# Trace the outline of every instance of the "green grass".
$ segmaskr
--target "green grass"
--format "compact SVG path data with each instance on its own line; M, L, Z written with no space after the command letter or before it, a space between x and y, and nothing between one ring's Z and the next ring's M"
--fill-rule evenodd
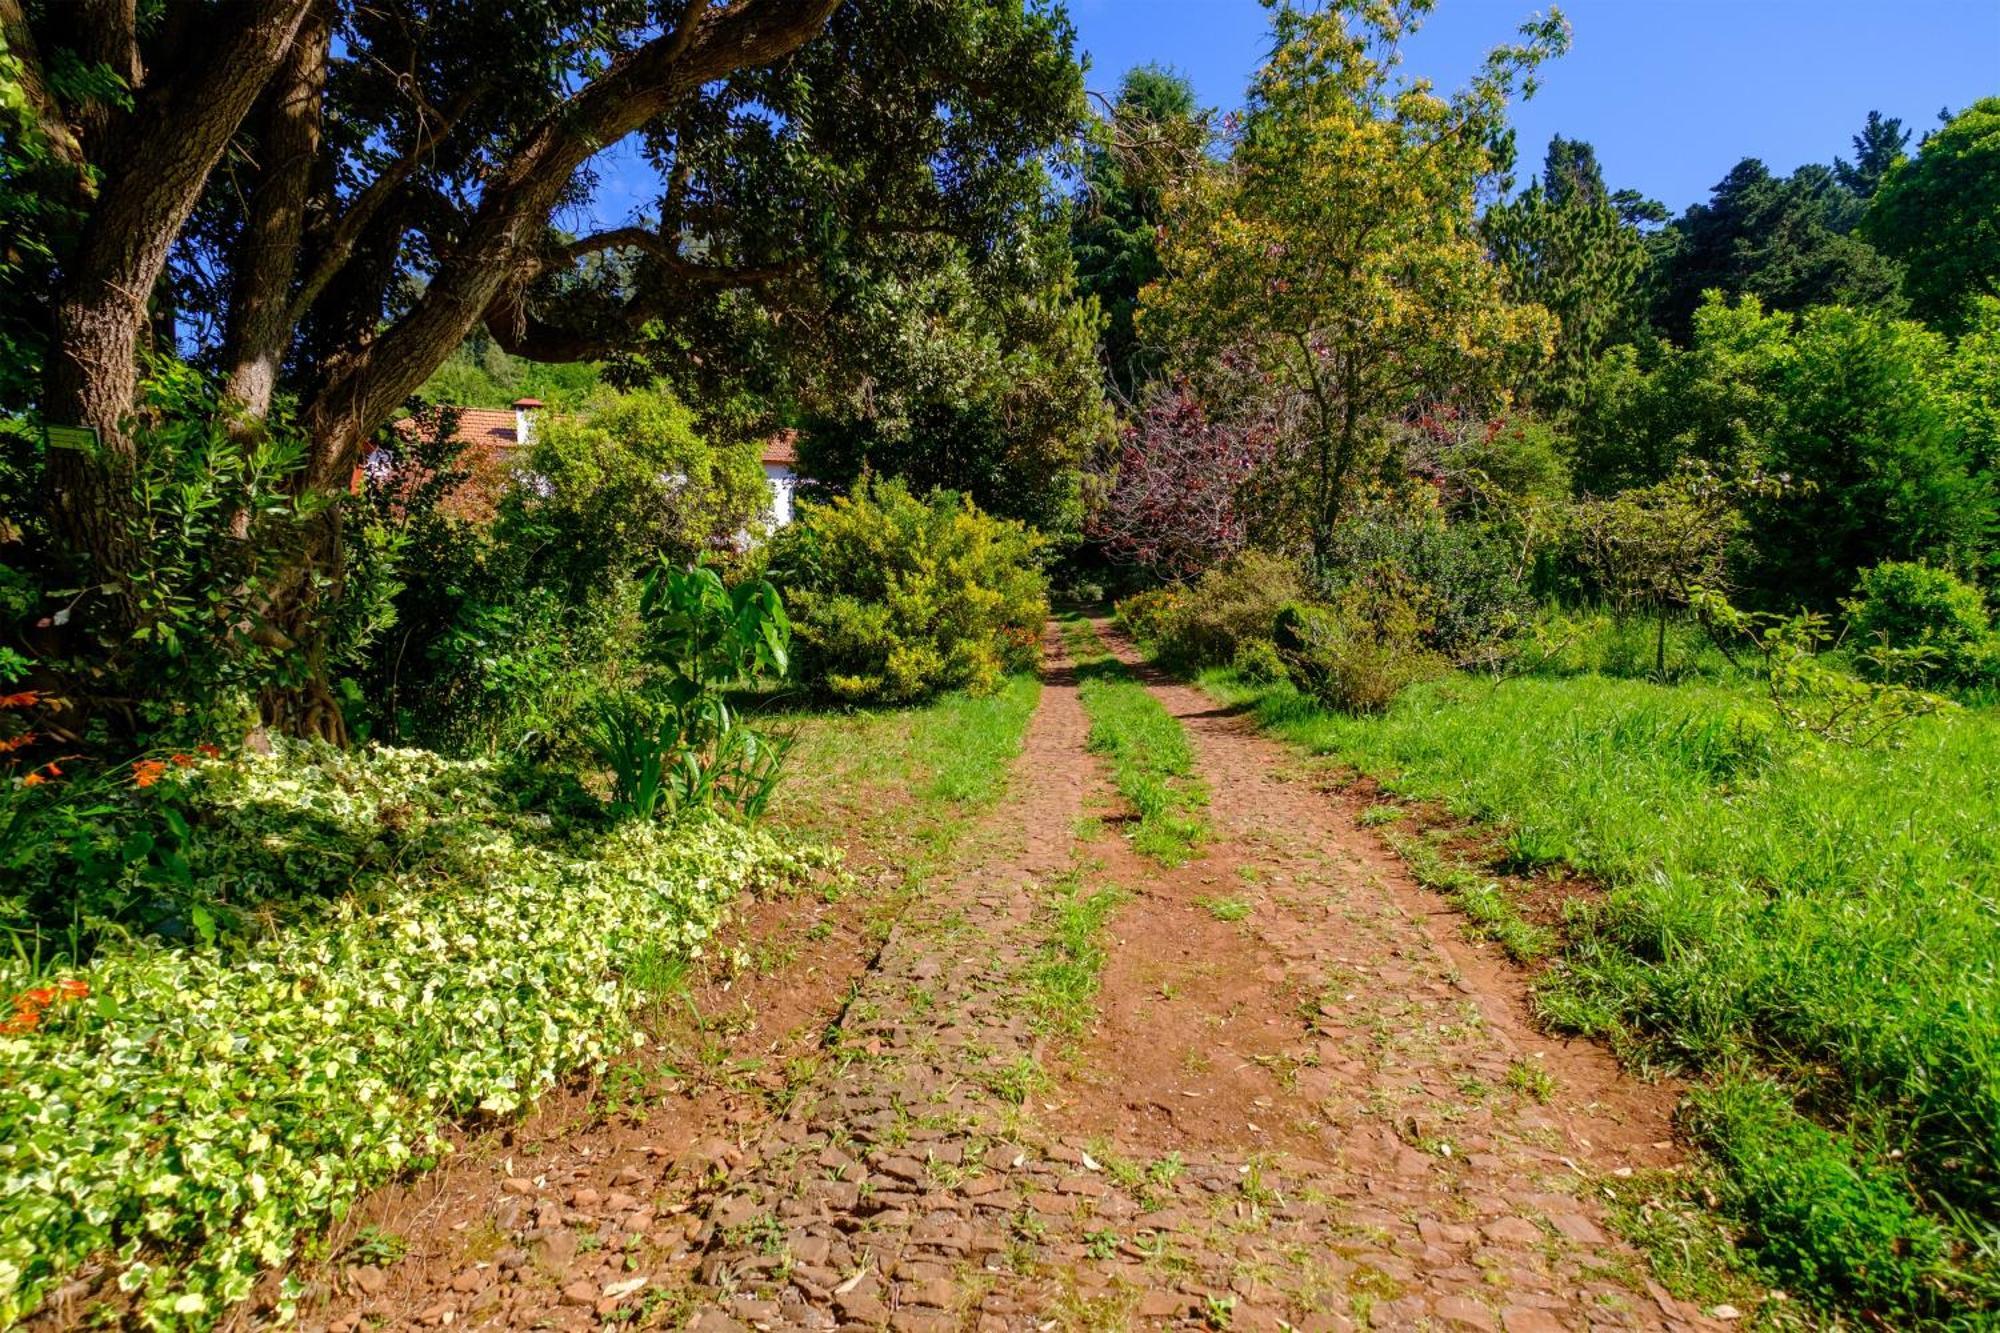
M1090 723L1087 748L1109 760L1114 784L1138 817L1131 839L1137 850L1168 866L1186 862L1209 834L1203 813L1209 795L1194 771L1194 754L1183 728L1121 661L1107 651L1086 621L1067 615L1063 622L1064 635L1080 680L1079 694Z
M1263 726L1312 753L1339 756L1403 796L1435 800L1497 832L1510 870L1562 865L1585 871L1608 892L1573 901L1563 942L1537 990L1545 1016L1562 1027L1607 1037L1629 1053L1711 1075L1690 1102L1688 1125L1724 1170L1719 1194L1767 1277L1796 1293L1903 1322L1954 1319L1968 1326L2000 1316L2000 713L1972 709L1915 723L1897 748L1842 749L1780 732L1754 689L1717 675L1675 687L1592 674L1493 682L1457 677L1413 688L1378 719L1333 716L1283 686L1256 685L1219 671L1205 681L1223 701L1248 705ZM1505 932L1504 906L1460 883L1467 910Z
M1080 1034L1089 1023L1107 955L1100 939L1104 925L1126 895L1112 886L1086 892L1084 867L1074 868L1051 885L1045 896L1049 925L1046 937L1028 967L1025 980L1028 1004L1041 1030L1072 1037Z
M776 714L764 720L776 729L793 731L798 739L770 815L780 825L830 838L854 836L902 857L914 880L935 872L974 821L999 801L1040 696L1040 681L1031 673L1009 676L991 695L950 694L918 707L874 710L837 709Z

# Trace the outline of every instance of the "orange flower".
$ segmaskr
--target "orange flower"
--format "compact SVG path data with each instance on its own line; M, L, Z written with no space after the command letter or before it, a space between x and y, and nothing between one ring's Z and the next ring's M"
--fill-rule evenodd
M0 696L0 709L18 709L36 706L40 699L37 691L23 691Z
M133 769L134 785L140 788L146 788L155 784L166 772L166 764L158 760L142 760L134 764Z
M22 777L22 786L27 787L35 787L44 784L47 779L37 772L32 772Z
M219 747L211 743L204 742L197 745L197 751L203 756L211 759L220 757L222 751Z
M38 1026L40 1018L39 1011L26 1007L17 1009L13 1017L0 1025L0 1034L15 1035L31 1031Z
M194 762L192 757L185 753L176 753L170 756L170 760L175 767L184 768L191 766Z
M65 998L79 1000L87 997L90 993L88 985L80 979L70 978L62 980L57 983L57 988Z

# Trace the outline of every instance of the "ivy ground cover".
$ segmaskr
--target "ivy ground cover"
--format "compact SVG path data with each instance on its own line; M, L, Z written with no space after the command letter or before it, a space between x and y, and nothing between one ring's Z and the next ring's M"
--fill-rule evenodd
M631 1019L650 960L698 952L741 893L801 875L828 859L718 818L572 827L520 808L491 765L399 750L294 752L202 767L185 780L210 853L195 869L198 893L216 902L260 898L253 881L285 872L310 885L335 865L349 878L282 926L169 947L152 941L105 944L85 967L37 975L19 958L0 966L0 986L17 1000L0 1048L0 1327L14 1323L84 1264L108 1263L152 1326L205 1325L250 1291L259 1272L287 1260L300 1233L340 1216L364 1187L436 1157L448 1118L511 1112L566 1075L643 1040Z

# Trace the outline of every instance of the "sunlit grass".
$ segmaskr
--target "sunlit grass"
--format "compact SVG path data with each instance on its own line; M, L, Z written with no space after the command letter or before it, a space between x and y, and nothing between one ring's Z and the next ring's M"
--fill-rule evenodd
M1671 686L1594 674L1493 681L1461 676L1412 688L1382 718L1356 719L1323 711L1285 685L1261 685L1218 671L1204 681L1219 699L1248 706L1265 727L1311 753L1338 756L1402 796L1436 800L1497 832L1511 868L1564 865L1588 873L1609 892L1572 902L1565 942L1537 988L1544 1015L1562 1027L1608 1037L1629 1051L1715 1076L1695 1100L1689 1123L1727 1169L1725 1195L1771 1277L1810 1295L1903 1317L2000 1310L1994 1226L2000 1222L2000 714L1974 708L1914 723L1894 749L1834 747L1783 732L1750 685L1715 680Z
M1201 812L1208 802L1207 791L1196 774L1193 750L1181 725L1123 664L1106 650L1088 623L1072 616L1064 619L1064 634L1080 680L1079 695L1090 721L1087 748L1109 760L1114 784L1138 817L1131 838L1136 849L1166 865L1184 863L1206 837L1209 829Z

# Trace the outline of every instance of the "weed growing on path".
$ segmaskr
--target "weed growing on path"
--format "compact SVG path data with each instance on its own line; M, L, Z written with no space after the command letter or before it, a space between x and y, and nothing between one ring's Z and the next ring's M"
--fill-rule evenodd
M1166 865L1182 865L1209 834L1202 812L1208 801L1207 791L1194 772L1194 755L1183 728L1122 662L1106 650L1088 623L1072 615L1063 619L1063 632L1081 683L1079 693L1090 722L1088 749L1109 759L1114 784L1138 817L1131 838L1136 849Z
M1040 1030L1070 1038L1081 1034L1090 1021L1106 955L1100 937L1104 924L1127 895L1119 888L1107 886L1088 892L1084 886L1088 868L1077 865L1046 889L1045 901L1050 921L1047 936L1026 969L1026 999Z

